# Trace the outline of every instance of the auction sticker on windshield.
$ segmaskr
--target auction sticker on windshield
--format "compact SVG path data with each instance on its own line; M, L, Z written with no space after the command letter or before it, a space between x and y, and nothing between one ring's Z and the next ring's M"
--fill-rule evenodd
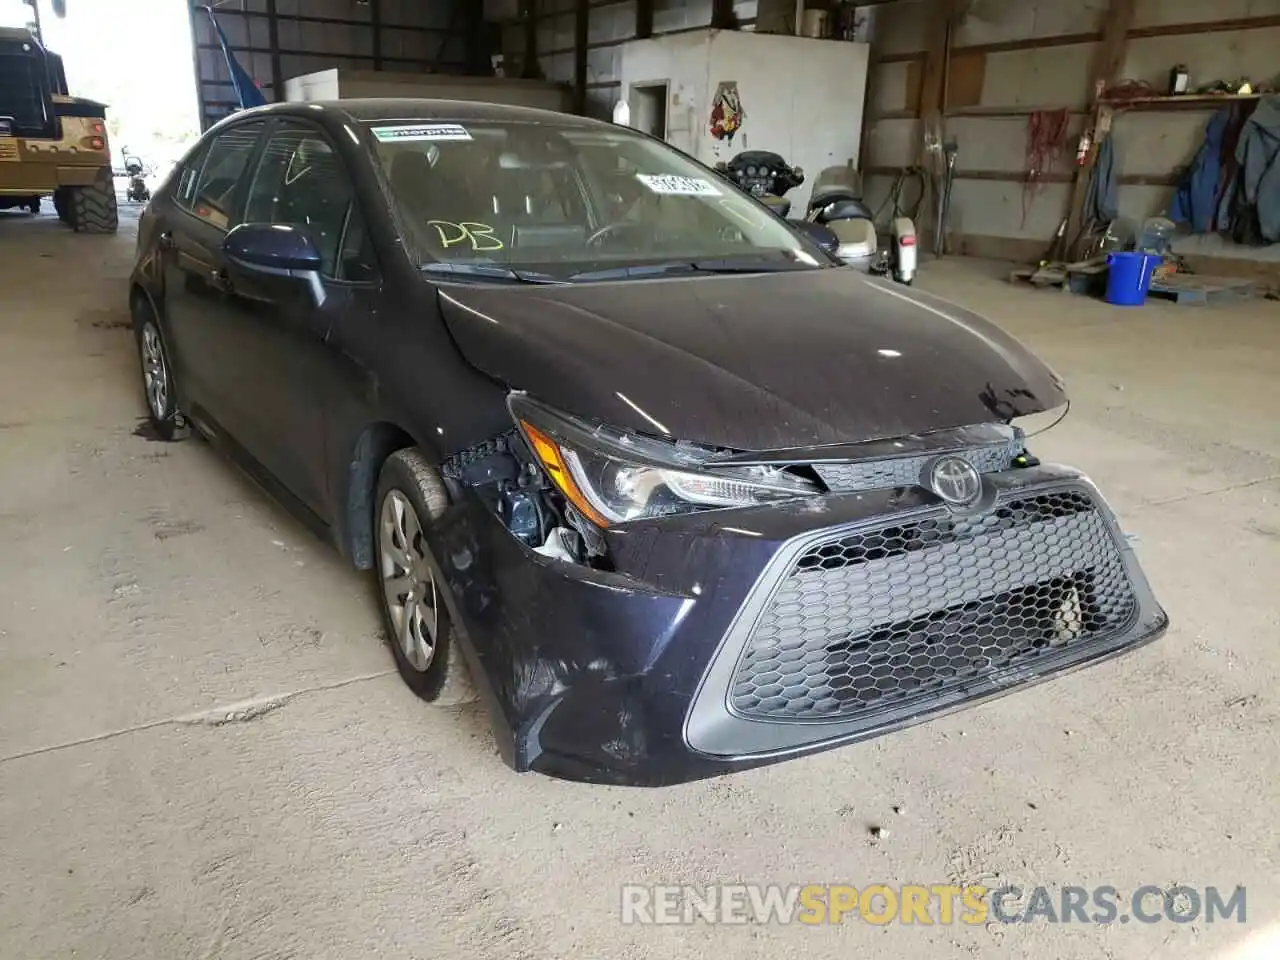
M721 196L720 190L709 181L698 178L675 175L658 175L636 174L637 179L655 193L671 195L706 196Z
M374 127L373 132L379 142L443 141L468 141L472 139L466 128L459 124L432 123L427 124L398 125Z

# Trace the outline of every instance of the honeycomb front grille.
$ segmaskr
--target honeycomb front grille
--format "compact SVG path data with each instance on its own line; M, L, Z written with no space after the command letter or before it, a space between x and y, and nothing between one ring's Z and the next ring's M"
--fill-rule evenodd
M814 471L832 492L847 492L919 485L926 466L939 455L934 453L873 460L812 464ZM965 458L982 474L1008 470L1018 452L1019 443L1016 439L1009 442L959 451L953 454Z
M1109 638L1130 624L1138 604L1108 523L1087 492L1071 490L1002 501L987 515L967 518L941 515L822 541L802 552L779 584L748 639L729 692L733 711L749 719L840 720L896 709L1016 664L1031 664L1044 654Z

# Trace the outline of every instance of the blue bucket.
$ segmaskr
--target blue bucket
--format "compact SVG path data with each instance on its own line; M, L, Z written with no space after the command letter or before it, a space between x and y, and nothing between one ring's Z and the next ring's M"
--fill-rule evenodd
M1138 252L1116 252L1108 255L1109 270L1106 297L1106 301L1114 305L1125 306L1142 306L1145 302L1155 269L1164 258L1157 254Z

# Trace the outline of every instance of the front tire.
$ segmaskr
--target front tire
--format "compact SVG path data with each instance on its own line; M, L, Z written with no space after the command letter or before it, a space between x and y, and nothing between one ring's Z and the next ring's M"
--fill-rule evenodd
M456 640L456 634L443 594L448 588L430 551L425 532L450 504L443 480L418 449L408 448L390 455L380 473L375 504L375 578L387 636L402 680L420 699L438 705L453 705L473 701L476 695Z
M71 224L77 232L101 234L117 233L119 223L117 199L110 168L102 168L91 186L70 187Z

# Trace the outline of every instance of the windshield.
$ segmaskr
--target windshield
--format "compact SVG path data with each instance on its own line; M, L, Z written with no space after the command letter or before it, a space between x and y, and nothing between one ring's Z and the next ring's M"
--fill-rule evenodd
M501 121L404 121L370 123L377 157L385 172L406 244L422 265L476 276L504 272L543 279L604 279L628 268L677 263L710 272L810 268L826 262L819 251L779 219L724 180L664 144L622 128L592 128L572 123Z

